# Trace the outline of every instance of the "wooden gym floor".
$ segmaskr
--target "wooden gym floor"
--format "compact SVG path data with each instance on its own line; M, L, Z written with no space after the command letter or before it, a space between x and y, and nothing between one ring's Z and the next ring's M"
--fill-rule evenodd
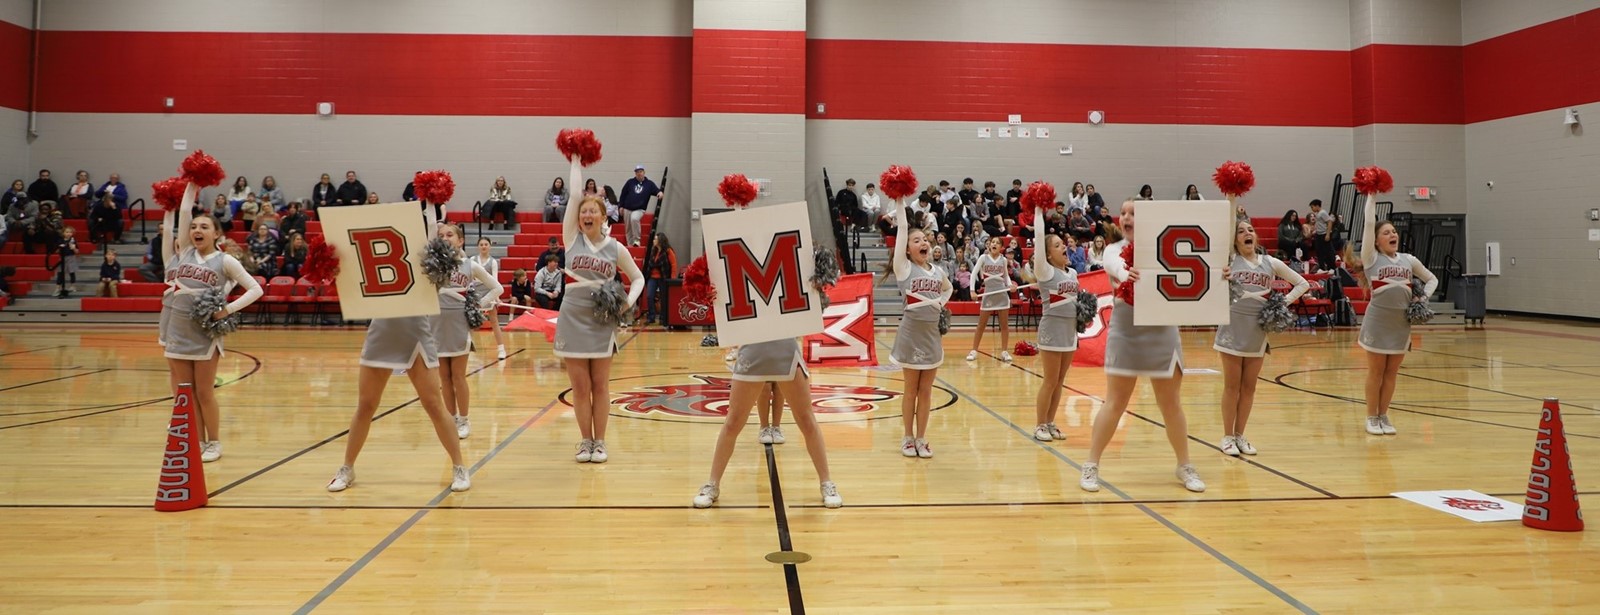
M1192 373L1184 386L1192 454L1210 490L1189 494L1172 478L1173 459L1145 385L1102 463L1106 490L1088 495L1075 485L1104 378L1099 368L1073 368L1061 424L1070 439L1051 444L1031 440L1037 357L963 363L971 331L953 332L934 396L932 461L899 456L898 370L816 369L832 469L847 507L825 510L797 428L769 455L747 428L715 509L694 511L688 503L706 476L720 419L716 378L727 375L720 349L698 347L701 333L629 332L615 364L609 464L574 464L577 429L561 396L567 379L540 335L514 333L508 361L478 351L471 364L473 435L462 444L475 478L471 492L449 493L449 466L404 378L392 379L351 490L333 495L323 489L342 455L362 331L252 327L230 338L219 372L225 457L206 467L212 506L185 513L155 513L150 508L170 410L165 367L150 327L7 327L0 346L0 613L408 612L727 613L788 611L796 604L817 613L1141 612L1572 612L1600 605L1600 548L1593 531L1551 534L1510 523L1476 524L1387 496L1396 490L1471 489L1522 501L1542 397L1561 397L1579 487L1592 496L1600 482L1600 326L1499 318L1485 330L1426 328L1403 370L1393 409L1398 437L1370 437L1362 429L1364 360L1351 331L1299 331L1274 337L1249 432L1261 455L1235 460L1217 451L1219 377ZM1188 368L1219 368L1208 333L1184 334ZM767 562L783 535L812 560L791 568Z

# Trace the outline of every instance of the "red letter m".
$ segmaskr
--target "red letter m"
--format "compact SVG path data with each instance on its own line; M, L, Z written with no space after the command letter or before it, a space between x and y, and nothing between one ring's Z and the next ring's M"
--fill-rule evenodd
M728 283L727 320L734 321L757 317L757 313L751 290L758 294L764 304L770 304L775 293L779 294L777 306L782 314L807 311L810 306L810 299L802 284L800 264L800 236L798 231L788 231L774 236L765 260L759 260L754 256L743 238L723 240L717 243L718 253L724 263Z
M403 295L410 290L414 282L410 265L406 260L408 253L404 237L396 228L382 228L349 230L349 237L356 250L361 277L361 289L363 296L372 297Z

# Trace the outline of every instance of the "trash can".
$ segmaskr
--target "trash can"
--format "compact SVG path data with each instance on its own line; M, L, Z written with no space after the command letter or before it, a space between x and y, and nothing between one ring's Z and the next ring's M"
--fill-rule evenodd
M1459 280L1458 288L1459 294L1455 304L1464 312L1464 318L1469 325L1475 321L1481 326L1484 320L1486 312L1486 306L1485 275L1463 275Z

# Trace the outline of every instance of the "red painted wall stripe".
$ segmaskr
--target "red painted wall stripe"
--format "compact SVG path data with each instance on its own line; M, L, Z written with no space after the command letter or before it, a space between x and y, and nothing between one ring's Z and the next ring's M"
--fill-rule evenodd
M693 62L692 111L704 113L745 113L800 114L805 112L807 42L804 31L759 31L699 29L694 31Z
M0 81L0 107L22 110L28 110L28 85L30 75L31 39L32 31L28 28L0 20Z
M54 112L159 113L163 97L175 97L177 113L310 114L317 102L334 101L337 113L415 115L688 117L692 39L684 37L337 34L265 33L179 33L47 31L42 32L40 110Z
M1469 45L1463 49L1464 83L1464 114L1466 122L1473 123L1557 108L1600 101L1600 10L1592 10Z
M1013 44L840 40L810 40L806 65L810 87L807 109L813 118L843 119L963 121L997 121L1017 112L1030 122L1084 122L1089 109L1103 109L1114 123L1294 126L1351 126L1349 52L1045 44ZM826 116L815 116L813 103L827 103Z
M1360 126L1374 123L1461 124L1464 120L1462 51L1460 47L1443 46L1390 45L1371 45L1351 51L1353 125Z

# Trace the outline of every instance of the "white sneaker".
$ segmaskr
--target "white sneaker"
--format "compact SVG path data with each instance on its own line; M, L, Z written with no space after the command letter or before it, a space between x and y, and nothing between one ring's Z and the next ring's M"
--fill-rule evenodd
M1098 464L1093 462L1085 462L1082 466L1082 472L1080 480L1080 488L1089 492L1096 492L1100 490L1100 483L1098 473Z
M469 436L471 431L469 418L464 416L455 416L455 422L459 439L465 439Z
M1239 451L1245 455L1257 455L1257 449L1242 435L1234 435L1234 441Z
M774 424L771 428L771 438L773 444L784 444L786 440L780 426Z
M824 507L831 509L840 508L843 504L842 499L834 482L830 480L821 483L821 490Z
M772 429L769 425L768 427L761 427L758 436L758 442L762 444L773 444L774 442L772 435Z
M1182 483L1186 489L1192 492L1204 492L1206 488L1205 483L1199 478L1197 470L1192 464L1179 465L1176 471L1176 476Z
M589 439L583 439L578 445L578 450L575 456L575 461L579 463L584 463L588 462L592 459L592 455L594 448L594 441Z
M910 436L903 437L901 449L903 456L910 458L919 456L914 438Z
M219 460L222 454L220 441L203 441L201 444L201 461L207 463Z
M976 350L973 350L966 354L965 360L970 362L972 361L976 361L978 354Z
M1033 432L1033 437L1036 441L1047 442L1052 441L1053 437L1045 424L1039 424Z
M453 480L450 489L454 492L462 492L471 489L471 479L466 467L461 465L457 465L453 467Z
M504 361L507 357L507 353L505 347L502 345L497 345L497 359Z
M329 492L339 492L345 490L354 483L354 472L351 466L346 465L338 468L335 475L326 487Z
M917 456L924 459L932 458L933 454L930 446L925 439L917 439L915 442L915 448Z
M1397 430L1392 424L1387 414L1383 414L1378 417L1384 435L1393 435L1397 434Z
M1221 451L1228 456L1237 457L1242 453L1237 444L1235 436L1229 435L1225 435L1221 441Z
M1385 435L1385 431L1383 427L1382 422L1379 416L1367 416L1365 424L1366 432L1370 435Z
M698 493L693 499L693 506L698 509L708 508L719 498L719 488L717 484L709 482L701 487Z
M606 463L608 456L603 440L594 440L590 460L591 463Z
M1066 440L1064 435L1054 422L1044 424L1050 435L1053 440Z
M1012 355L1007 351L1001 351L1000 357L1003 362L1009 363L1013 361Z

